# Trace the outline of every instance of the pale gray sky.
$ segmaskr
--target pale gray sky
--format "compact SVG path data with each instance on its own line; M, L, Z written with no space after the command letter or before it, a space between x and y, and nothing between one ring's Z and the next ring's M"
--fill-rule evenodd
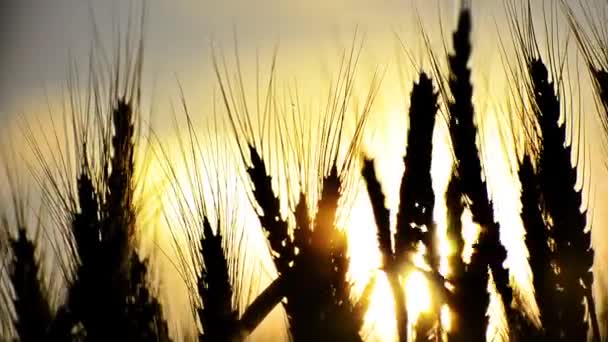
M338 32L348 38L356 26L371 35L370 40L394 40L392 30L400 28L415 29L414 12L415 7L424 15L435 12L438 6L453 12L453 0L422 1L412 0L261 0L257 1L235 0L147 0L146 51L146 75L162 86L174 87L173 72L187 83L199 84L209 76L209 48L211 39L222 45L232 46L233 30L237 31L242 54L280 42L282 54L294 49L301 49L312 59L320 59L324 49L336 41ZM86 63L92 39L93 15L106 44L111 43L113 23L120 22L124 25L130 4L141 5L141 1L95 0L4 0L0 5L0 113L2 119L16 111L26 111L27 105L40 98L44 86L51 87L64 86L69 55L79 63ZM499 1L481 1L476 10L480 17L490 17ZM436 17L425 25L436 26ZM389 55L379 54L385 58L394 59L391 50Z

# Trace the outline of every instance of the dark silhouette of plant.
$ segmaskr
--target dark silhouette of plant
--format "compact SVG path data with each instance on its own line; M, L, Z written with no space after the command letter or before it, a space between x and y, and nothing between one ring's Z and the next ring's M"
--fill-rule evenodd
M567 123L573 113L569 112L569 108L562 106L563 97L568 95L562 82L562 62L558 44L552 40L549 49L549 70L542 58L536 41L535 30L530 15L529 2L520 15L515 4L510 4L509 10L512 31L519 53L520 82L525 88L523 95L532 107L524 113L534 125L527 133L538 150L537 161L538 169L536 173L542 206L550 232L553 267L556 273L555 282L551 285L557 288L555 302L547 304L539 300L539 306L547 305L540 312L556 309L557 322L555 326L545 326L545 331L549 331L560 340L586 340L588 332L588 322L586 318L586 306L589 312L593 339L600 341L599 329L592 292L593 277L592 268L594 255L590 240L591 234L586 228L586 212L582 212L582 193L577 187L577 173L578 165L571 162L572 146L567 143L566 123L560 123L560 115L563 109ZM535 273L542 277L544 269L534 269ZM547 323L551 323L552 316L546 315ZM581 148L580 134L578 140L577 148ZM552 291L546 294L551 298ZM526 227L531 232L532 227Z
M538 177L532 163L532 159L529 154L525 154L519 165L519 177L522 191L521 196L522 209L521 216L526 232L525 242L529 253L529 261L533 274L533 285L540 312L540 318L544 333L536 331L527 331L528 334L532 333L539 337L545 336L549 340L555 341L559 340L558 329L550 329L559 326L559 309L556 305L559 294L557 287L557 276L553 265L554 253L550 247L552 241L549 230L544 221L541 203L541 196Z
M433 217L435 201L432 185L431 176L432 141L436 115L438 110L438 94L434 91L432 81L423 72L412 91L409 118L410 127L408 133L406 152L404 159L405 170L401 181L399 210L397 214L397 223L395 241L396 254L398 259L408 254L416 252L418 243L423 243L426 248L425 258L432 271L438 275L439 263L439 253L436 241L436 227ZM417 327L416 334L417 338L425 338L432 332ZM437 284L434 277L431 282L438 288L445 284ZM433 291L437 297L441 296L441 291ZM438 318L438 307L434 309Z
M30 211L30 203L26 193L21 174L21 164L17 157L14 147L8 139L5 146L10 146L8 151L3 150L0 154L5 171L5 180L7 185L9 202L1 216L0 223L0 255L3 261L0 265L0 294L2 305L6 307L1 310L3 329L8 339L12 330L13 337L21 341L39 341L46 338L53 319L52 301L55 297L45 282L47 274L42 263L43 252L40 247L42 226L43 220L41 210L35 213ZM7 283L2 282L5 269ZM36 220L35 224L30 223L34 215Z
M112 121L114 132L111 141L111 153L102 173L106 177L101 188L95 186L90 176L89 166L84 165L77 182L78 194L78 211L74 212L72 229L79 260L74 283L70 291L67 305L75 324L81 323L85 331L86 339L96 341L126 338L130 340L169 340L168 329L159 304L148 288L147 271L147 261L142 261L135 250L135 226L136 214L134 204L134 172L133 113L131 104L118 98L112 113ZM99 191L105 191L104 195L100 197ZM107 329L113 325L116 329Z
M452 277L455 285L456 321L469 317L466 321L475 321L475 325L468 325L469 329L460 324L463 329L454 329L453 340L484 340L487 323L485 312L489 299L486 289L488 279L487 268L491 271L496 287L504 305L508 322L513 321L515 313L511 306L513 296L509 281L509 272L503 266L507 251L500 241L500 224L494 219L493 204L488 195L487 185L483 178L483 169L476 143L477 129L474 119L475 112L472 101L473 89L471 82L471 72L468 65L471 53L470 35L471 31L471 21L470 4L466 0L461 7L456 30L453 34L453 44L454 52L448 56L449 75L446 88L441 90L446 100L449 117L448 124L455 160L455 169L451 183L452 189L461 191L460 200L455 193L448 200L448 206L460 210L458 202L463 203L465 207L471 211L473 221L480 226L479 236L474 246L470 262L464 268L464 273L460 274L455 273ZM470 302L473 292L469 291L475 291L476 304ZM454 234L458 235L458 227L454 227ZM456 215L451 214L454 220Z
M233 335L237 330L237 313L232 308L232 289L228 277L228 262L224 256L222 248L222 237L219 233L214 234L207 219L204 224L203 233L201 240L201 253L205 262L205 267L198 279L198 289L203 305L202 309L199 309L199 316L203 330L202 341L229 341Z
M273 61L263 109L258 105L258 111L255 116L240 108L235 103L245 103L240 68L237 77L242 86L237 94L240 98L235 101L228 75L222 75L216 61L215 68L225 105L236 137L244 140L244 145L239 141L240 154L251 182L254 205L259 207L258 215L262 228L267 234L270 250L278 272L278 283L282 289L275 292L286 298L284 304L289 320L292 337L297 341L305 341L322 339L355 341L361 339L359 332L362 324L365 305L359 305L352 302L350 293L351 285L347 277L349 261L346 235L337 225L339 203L348 187L347 178L353 164L353 159L358 148L364 122L375 96L376 86L372 86L353 137L347 148L345 161L339 165L338 158L341 148L344 122L352 92L354 71L358 55L354 54L354 44L351 54L343 59L337 82L327 102L327 112L320 125L320 142L314 145L319 148L312 163L301 163L318 168L315 172L303 170L304 174L315 174L318 181L312 184L317 185L316 212L312 218L308 200L316 198L305 188L300 189L300 196L294 212L296 226L291 236L288 222L281 213L279 197L274 194L271 176L264 158L263 142L272 115L282 115L273 104L275 59ZM287 153L283 148L283 159L278 163L287 162ZM312 151L306 149L305 155L310 157ZM281 122L277 117L277 126ZM278 137L284 141L286 137Z
M586 213L580 211L582 200L580 191L575 190L577 175L576 167L570 163L571 147L565 145L566 138L564 125L559 125L559 101L554 92L545 67L540 59L531 62L529 71L532 79L536 103L534 112L540 123L542 138L542 145L539 158L539 177L545 206L551 218L553 234L557 251L556 260L559 266L560 278L558 284L564 287L562 302L563 321L571 322L564 326L565 339L586 339L587 331L583 302L583 298L587 297L588 304L592 308L591 286L593 281L591 270L593 259L593 251L590 244L590 232L585 232L586 220Z
M245 292L250 293L251 289L243 288L245 283L252 283L243 275L243 228L237 225L238 204L229 196L237 190L228 186L230 171L227 164L230 158L220 149L223 144L219 136L208 127L204 135L210 138L202 142L194 127L183 97L182 99L186 116L187 128L176 130L187 132L188 140L184 142L179 134L180 154L187 177L185 181L180 180L178 174L179 170L170 159L169 151L161 147L163 158L167 160L166 169L175 201L173 207L167 209L177 213L180 218L176 221L168 221L172 229L178 228L181 234L187 238L185 247L173 236L184 279L188 287L191 302L196 309L194 313L202 329L197 338L201 341L235 341L244 340L270 311L274 306L269 308L256 304L263 300L263 296L259 295L251 305L239 319L239 296ZM220 128L217 115L211 127ZM192 192L192 199L187 194Z
M140 78L143 59L143 42L141 38L134 55L129 48L123 61L118 56L112 77L106 78L101 66L96 67L92 56L87 102L80 99L78 93L72 90L70 101L73 124L74 155L64 152L55 160L48 161L37 139L30 130L26 132L34 154L42 167L42 172L37 176L42 185L47 206L58 227L57 236L63 236L72 265L61 265L69 286L66 302L58 311L49 333L51 338L60 340L83 339L87 341L129 340L134 341L169 341L168 328L159 303L151 290L148 275L148 260L142 260L137 252L138 240L136 236L137 218L140 203L135 197L136 188L141 185L135 177L135 148L137 136L136 125L140 91ZM74 175L68 171L73 170L72 160L80 164ZM126 44L134 43L127 37Z
M47 292L44 288L40 280L41 271L36 253L34 242L27 237L26 228L20 224L15 237L10 239L10 247L12 256L8 269L10 279L15 293L13 301L16 317L14 323L17 335L20 341L39 341L45 339L52 317L51 309L48 300L49 296ZM4 225L8 229L8 221L5 219Z
M462 215L465 209L465 199L462 195L461 182L460 178L455 175L455 169L450 179L446 193L447 222L447 237L454 245L453 255L449 257L450 273L447 277L454 287L449 303L455 315L452 320L452 326L448 334L448 341L484 341L487 328L487 321L485 317L489 301L487 290L487 268L481 267L479 259L473 259L467 264L463 261L462 256L464 245L464 241L462 233Z
M421 73L418 82L413 86L409 116L410 127L408 133L406 154L403 160L405 167L400 189L400 199L396 230L394 238L395 246L393 251L390 233L389 211L385 208L385 199L379 181L376 176L372 160L365 160L362 175L366 182L376 222L378 242L383 260L383 267L387 274L394 298L398 334L400 341L408 341L408 320L405 302L406 298L400 276L411 271L409 258L418 251L418 244L422 243L427 247L426 258L432 269L438 270L438 257L435 240L436 229L433 219L434 197L430 175L433 131L438 108L437 97L431 80L425 73ZM418 329L416 335L425 338L429 332Z

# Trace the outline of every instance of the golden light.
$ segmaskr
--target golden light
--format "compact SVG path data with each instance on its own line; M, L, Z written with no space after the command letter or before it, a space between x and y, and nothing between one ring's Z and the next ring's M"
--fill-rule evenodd
M431 294L427 280L423 274L419 271L412 271L406 278L404 283L406 291L408 318L409 322L416 322L418 318L421 314L430 312L431 308Z
M376 275L376 281L374 289L371 296L371 303L366 316L365 330L376 339L384 341L389 341L394 339L396 330L395 307L393 296L388 280L384 272L379 271ZM431 312L432 306L432 298L427 279L420 271L412 271L405 279L403 283L406 293L408 320L412 327L421 314ZM443 322L449 325L449 311L442 310L441 314L442 320L442 325L446 326Z
M440 313L440 317L441 325L444 331L450 331L452 326L452 315L448 306L446 305L442 305Z
M373 332L374 337L379 340L388 341L394 339L396 329L395 308L393 296L388 280L384 272L379 271L376 275L376 280L375 287L371 296L371 303L366 316L364 330L370 334Z
M464 210L461 218L462 222L462 233L464 241L464 247L462 253L462 258L465 263L469 263L473 252L473 245L477 239L480 230L478 225L473 222L472 213L468 210Z

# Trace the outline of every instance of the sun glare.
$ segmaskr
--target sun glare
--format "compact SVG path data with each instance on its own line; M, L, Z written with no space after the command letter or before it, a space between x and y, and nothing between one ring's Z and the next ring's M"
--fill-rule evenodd
M366 316L366 330L369 335L373 335L378 340L387 341L394 340L396 326L395 313L395 307L392 294L388 280L384 272L379 271L376 275L376 280L374 289L371 296L371 303Z
M462 253L462 257L465 263L469 263L473 252L473 246L479 234L479 226L473 222L472 213L468 210L464 210L461 218L462 222L462 233L465 244Z
M448 306L448 305L443 304L441 308L440 315L440 319L442 328L446 331L450 331L451 330L452 322L452 315Z
M406 276L405 283L407 302L408 318L410 322L415 322L421 314L430 312L431 306L431 294L429 289L428 282L424 275L419 271L413 271L408 275Z

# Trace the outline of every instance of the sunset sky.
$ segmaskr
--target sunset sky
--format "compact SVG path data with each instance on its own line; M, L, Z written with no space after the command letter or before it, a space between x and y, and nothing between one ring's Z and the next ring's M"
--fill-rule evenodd
M279 44L280 62L310 67L320 65L349 42L356 27L367 36L366 51L377 64L395 63L395 31L417 52L420 41L409 41L409 35L417 33L416 10L422 16L425 29L431 32L437 30L439 19L436 11L441 8L448 27L456 12L455 1L381 0L308 0L284 1L276 0L242 1L177 0L173 1L147 0L146 45L146 87L155 81L160 93L175 88L176 75L186 86L186 93L193 94L206 84L214 81L209 68L211 42L226 48L232 48L235 31L238 37L240 53L244 56L252 56L257 48L267 52L275 45ZM120 22L124 25L131 4L138 5L137 1L95 0L86 1L74 0L6 0L0 6L0 44L2 51L0 55L0 117L4 120L14 112L23 112L28 104L34 106L40 99L45 86L51 89L64 86L69 57L81 64L87 62L93 34L93 17L106 45L114 41L113 27ZM483 20L475 26L483 29L483 36L475 32L485 47L476 50L497 50L497 41L486 35L496 33L494 18L499 22L504 18L501 0L475 2L476 20ZM506 26L502 25L503 33L507 33Z
M285 85L297 80L308 97L319 96L334 72L342 50L349 47L356 29L364 44L358 77L364 88L357 93L362 97L376 67L387 72L370 122L367 152L376 154L385 167L381 175L388 179L397 179L402 169L392 167L399 163L404 149L406 100L419 63L429 71L427 52L420 37L419 18L439 59L443 57L440 23L448 43L459 3L452 0L146 0L146 11L143 85L145 106L153 109L152 127L170 141L172 133L166 123L173 119L173 106L180 102L179 83L183 86L185 99L195 117L204 117L210 110L216 80L211 64L212 46L232 57L234 53L235 37L246 75L254 77L256 52L264 69L269 65L274 47L278 46L278 73ZM118 36L114 29L120 25L124 31L130 10L137 19L141 2L112 0L1 0L0 5L0 136L15 131L19 117L44 121L48 116L47 97L53 108L60 109L61 92L66 86L69 65L72 60L85 76L93 36L94 20L106 50L111 52ZM503 158L497 128L506 122L501 112L505 109L508 87L501 57L501 39L509 40L510 35L502 0L473 0L472 64L476 105L483 119L481 140L491 193L498 198L495 210L497 218L515 226L503 239L510 249L512 264L523 264L526 252L521 249L523 229L519 228L517 198L519 191L509 160ZM603 203L608 189L597 120L586 72L580 69L583 111L590 114L583 118L594 172L592 182L594 226L600 228L608 219ZM450 161L448 152L436 143L434 166L435 186L440 189L445 186ZM596 229L593 234L596 245L596 260L608 260L608 247L603 238L605 233ZM399 186L386 179L389 201L397 196ZM414 59L414 64L402 53L399 38ZM604 270L599 268L598 283L608 284ZM445 140L444 131L438 128L438 141ZM376 266L369 260L356 261L371 267ZM353 243L365 243L365 238L357 237ZM575 8L580 0L569 0ZM570 53L576 52L572 41ZM568 30L563 22L560 29ZM525 273L514 276L525 278Z

